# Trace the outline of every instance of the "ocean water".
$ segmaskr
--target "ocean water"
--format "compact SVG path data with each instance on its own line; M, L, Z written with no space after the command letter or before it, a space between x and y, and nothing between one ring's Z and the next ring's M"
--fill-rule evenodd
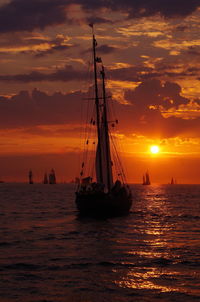
M200 301L200 185L167 185L153 186L131 185L134 202L129 216L104 220L98 220L78 217L74 201L74 184L47 185L37 184L0 184L0 302L9 302L13 301L26 302L94 302L114 301L119 302L132 301L136 302L149 301Z

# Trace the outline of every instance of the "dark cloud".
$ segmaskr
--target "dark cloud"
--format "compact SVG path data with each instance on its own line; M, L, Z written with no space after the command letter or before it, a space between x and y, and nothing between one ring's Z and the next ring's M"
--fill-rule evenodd
M107 8L113 11L120 11L128 13L129 18L136 18L158 14L168 18L173 17L184 17L196 10L199 5L199 0L150 0L116 0L114 1L102 0L97 1L91 0L16 0L11 0L10 2L0 7L0 32L3 33L17 31L32 31L35 29L43 29L48 26L68 23L72 22L72 17L67 14L67 9L70 4L80 4L83 8L91 13L91 16L87 19L98 23L107 22L109 21L94 13L97 10L103 8Z
M98 24L105 23L110 24L114 23L112 21L102 17L96 16L92 15L94 16L91 16L87 18L86 17L87 24Z
M150 67L146 67L142 65L132 67L128 67L111 69L107 68L106 71L107 78L110 79L120 81L141 82L153 79L164 78L164 79L169 78L169 79L176 78L183 78L187 76L194 77L199 77L199 68L188 68L184 71L178 72L173 70L175 68L175 64L174 66L163 64L165 65L161 65L155 69ZM42 82L47 81L51 82L56 81L68 82L73 81L85 81L86 75L85 71L80 69L76 69L71 65L66 65L66 66L50 73L45 73L37 71L33 71L29 73L24 74L0 75L0 82L20 82L24 83L33 82ZM37 58L42 57L55 51L61 50L68 49L68 46L58 45L53 47L48 50L34 53ZM108 54L114 51L112 47L110 48L104 45L103 45L99 52L100 56L103 52ZM173 71L170 71L171 68Z
M189 99L185 98L181 96L181 89L179 85L175 83L166 82L162 84L160 81L152 80L140 84L134 91L127 91L124 97L129 101L129 105L120 104L115 101L115 113L120 122L120 126L119 131L128 135L134 133L141 135L152 136L163 138L174 137L187 133L188 137L199 137L200 125L200 118L186 119L175 117L164 118L160 110L160 106L167 108L176 108L180 105L189 103ZM11 97L0 97L0 129L11 128L16 128L23 127L27 128L26 132L33 135L52 136L72 136L74 132L78 131L77 125L80 124L81 118L83 111L84 100L88 97L88 93L83 93L79 91L66 94L59 92L49 95L36 89L29 93L26 91L22 91ZM42 125L61 125L63 124L74 125L70 131L60 127L55 130L41 129L36 126ZM154 105L154 110L149 107ZM196 104L200 101L196 99Z
M178 84L170 82L166 82L162 84L159 80L153 79L141 83L134 91L130 90L125 92L125 97L129 102L133 103L136 108L140 110L141 109L147 108L150 106L156 106L158 109L161 105L166 109L172 108L176 108L180 105L189 103L189 99L185 98L181 96L181 88Z
M51 41L52 40L48 40L44 37L42 35L40 36L36 34L36 36L34 33L24 32L23 35L20 31L19 33L15 32L11 32L7 33L1 34L0 45L0 47L6 48L4 47L14 48L14 49L18 47L19 46L31 46L40 45L46 43L50 43Z
M76 0L76 2L80 3L85 9L90 10L97 9L105 7L117 11L123 11L128 13L130 18L136 18L140 17L151 16L159 13L163 16L168 18L173 17L178 17L178 16L182 17L186 16L190 14L197 9L200 5L199 0L190 0L192 1L184 0L127 0L117 0L113 1L103 0L96 1L90 0Z
M63 94L58 92L51 95L49 95L36 89L30 93L26 91L22 91L15 95L11 97L0 97L0 128L30 127L39 125L44 124L59 124L72 123L80 122L79 118L79 114L81 110L81 102L85 95L81 92L77 92L69 94Z
M63 35L57 35L55 39L48 41L49 45L49 49L45 50L36 51L36 57L43 57L43 56L51 54L58 51L65 51L73 47L71 44L67 44L68 39L69 38Z
M97 48L98 53L101 54L108 54L112 53L118 49L119 49L119 48L111 46L105 45L107 44L104 44L98 47Z
M195 56L199 57L200 55L200 47L198 46L192 46L188 47L187 55L188 54L194 56Z
M65 45L59 44L61 45L55 45L51 46L48 50L36 51L35 57L36 56L38 58L43 57L47 55L49 55L59 51L65 51L71 49L72 46L70 45Z
M154 72L152 68L141 66L135 66L133 67L129 67L119 68L107 70L108 78L110 77L112 80L129 81L138 82L147 77L149 78L150 77L160 76L160 74ZM147 74L141 74L141 72L145 72Z
M59 69L54 72L50 73L44 73L35 71L26 74L6 75L0 75L0 81L5 82L13 81L14 82L30 82L53 81L74 81L74 80L78 81L85 80L86 75L84 70L76 70L70 65L66 65L65 68ZM121 68L113 69L107 69L106 71L107 77L113 80L130 81L135 81L137 82L147 78L157 77L162 74L154 72L152 68L140 66L136 67ZM107 51L108 53L108 48L103 47L101 51ZM147 74L142 75L141 72L146 72Z
M16 82L25 82L23 83L30 82L55 81L66 81L66 82L75 80L78 81L85 79L85 72L84 72L80 70L76 70L70 65L66 65L64 69L59 69L53 73L47 74L35 71L32 72L27 74L6 75L0 75L0 81L4 81L9 82L13 81Z
M102 45L97 47L97 51L99 55L104 54L104 55L112 53L120 49L120 48L112 46L106 45L108 44L104 44ZM81 52L81 55L88 54L86 53L91 53L91 49L89 49L91 48L87 49Z
M181 32L185 32L189 30L189 26L183 25L179 25L175 27L174 30L174 31Z
M65 82L74 81L81 81L85 80L86 76L85 71L81 70L75 70L72 65L67 65L63 68L61 68L51 73L44 73L36 71L31 72L26 74L4 75L0 75L0 82L21 82L25 83L32 82L42 82L47 81L51 82L56 81L61 81ZM110 69L106 69L106 74L108 79L123 81L128 81L137 82L142 81L153 78L159 77L164 75L164 72L160 73L155 71L151 68L142 66L137 66L133 67L123 68ZM177 75L177 73L175 73L170 76ZM169 75L166 72L165 75Z
M64 23L66 20L66 13L65 8L68 1L64 0L29 0L31 1L23 0L12 0L7 4L6 4L0 8L0 32L3 33L11 31L32 31L35 29L44 29L46 26L60 24Z
M23 35L20 33L9 33L5 34L2 34L1 37L0 43L0 47L6 48L7 46L11 50L10 54L16 54L16 52L22 54L29 54L38 57L42 57L56 52L65 51L70 49L75 46L69 42L69 37L65 36L61 34L60 35L56 35L56 37L51 39L43 36L32 33L23 33ZM2 52L0 53L2 54L7 54L6 50ZM24 46L26 49L25 51L23 48Z
M187 134L191 137L199 137L200 125L200 118L189 119L184 119L179 117L173 116L166 118L162 115L161 108L166 110L171 108L178 109L179 106L183 104L189 104L190 100L181 96L181 88L178 84L170 82L161 83L159 80L152 79L154 80L149 80L142 83L133 91L127 90L124 97L129 101L130 105L123 106L119 105L118 106L119 119L123 120L120 124L124 125L124 131L127 133L135 133L155 137L166 138L179 136ZM154 105L154 109L150 107Z

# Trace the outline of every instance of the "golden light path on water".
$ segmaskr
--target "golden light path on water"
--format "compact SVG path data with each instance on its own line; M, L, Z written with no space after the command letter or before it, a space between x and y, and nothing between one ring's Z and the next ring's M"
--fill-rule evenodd
M170 216L170 209L164 187L158 186L150 186L146 191L145 205L149 212L156 210L158 215L153 220L150 215L145 217L145 222L144 220L145 227L143 235L145 239L143 240L144 246L136 250L129 250L127 254L141 259L141 263L131 263L127 262L122 264L133 266L128 272L126 270L125 274L115 271L120 276L119 280L115 280L115 284L122 288L138 289L142 290L154 290L160 292L171 292L188 293L184 288L184 284L175 282L175 279L180 279L177 277L183 273L178 269L170 268L170 263L173 256L170 252L170 248L178 247L182 244L174 241L174 239L170 238L171 230L172 232L175 226L166 220L163 220L163 215L166 217ZM146 259L144 265L141 264L144 258ZM148 264L152 261L152 265ZM155 194L156 189L158 194ZM131 230L131 225L128 226ZM154 193L152 194L151 189ZM154 198L151 197L154 195Z
M135 289L149 289L158 290L162 292L165 292L180 291L179 288L174 287L170 286L159 285L154 283L153 281L149 281L149 279L159 279L161 275L161 271L160 273L155 267L154 269L152 269L146 273L141 272L135 273L137 272L131 271L129 272L126 277L122 278L124 279L118 282L118 286L123 287L125 287ZM172 272L171 275L173 275L174 274ZM174 273L175 276L177 274L175 273Z

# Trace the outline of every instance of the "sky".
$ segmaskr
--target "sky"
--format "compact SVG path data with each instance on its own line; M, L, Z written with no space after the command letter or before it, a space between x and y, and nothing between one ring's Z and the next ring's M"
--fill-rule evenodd
M97 44L97 53L103 60L106 70L106 84L119 123L115 130L115 137L119 139L120 152L127 176L128 182L138 183L142 182L142 174L148 170L153 183L169 183L172 176L176 178L178 183L200 183L200 108L200 0L98 0L0 0L0 174L0 179L7 181L26 181L29 169L32 169L35 181L41 182L45 171L55 169L58 181L69 181L79 175L81 154L83 147L81 132L83 132L83 108L92 88L91 69L92 56L91 51L91 28L87 25L93 22ZM153 144L160 147L159 154L151 154L150 148Z

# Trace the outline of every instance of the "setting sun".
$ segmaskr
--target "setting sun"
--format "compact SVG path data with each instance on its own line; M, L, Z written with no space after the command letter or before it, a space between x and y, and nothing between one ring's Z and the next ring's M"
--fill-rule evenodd
M151 146L150 149L151 153L156 154L159 152L159 147L155 145L153 146Z

